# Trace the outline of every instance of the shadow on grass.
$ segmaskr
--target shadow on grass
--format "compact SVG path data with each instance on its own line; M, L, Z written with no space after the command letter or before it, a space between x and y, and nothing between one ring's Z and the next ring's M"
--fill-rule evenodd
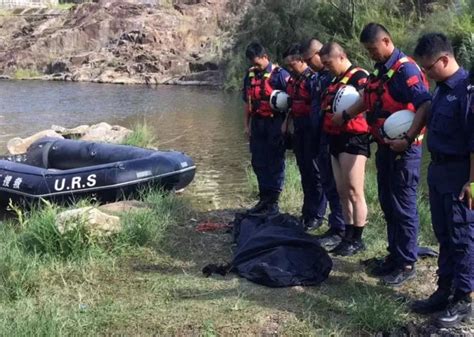
M284 312L294 315L298 321L303 322L312 329L328 329L332 327L342 331L349 327L363 334L382 331L387 332L392 331L401 325L404 313L403 306L397 293L392 289L376 284L374 279L368 278L365 274L363 268L357 260L334 259L334 268L328 280L319 287L268 288L251 283L232 274L224 277L216 276L206 280L201 272L202 267L210 263L228 263L232 257L232 236L224 230L202 233L196 231L196 227L199 222L216 222L227 223L232 220L237 209L229 209L198 214L197 221L184 225L173 227L168 230L160 246L154 248L162 255L167 255L164 262L134 265L134 271L146 273L159 273L167 275L191 275L195 282L181 283L172 290L172 299L176 301L185 301L190 299L208 302L218 301L231 302L240 299L250 306L255 306L277 312ZM203 289L203 283L196 282L196 278L209 281L206 285L210 289Z

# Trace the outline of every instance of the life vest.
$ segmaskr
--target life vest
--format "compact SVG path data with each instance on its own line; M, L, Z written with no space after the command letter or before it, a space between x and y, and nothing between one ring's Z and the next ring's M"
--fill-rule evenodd
M367 73L363 68L355 67L346 73L338 82L335 77L323 94L321 107L324 114L323 127L324 132L331 135L338 135L343 132L355 134L363 134L369 132L369 128L364 116L360 114L346 122L343 125L339 126L333 124L332 119L334 115L333 110L333 102L338 90L349 82L353 75L359 71L363 71Z
M270 97L273 90L274 90L271 85L271 79L272 75L281 69L277 66L272 65L272 69L269 73L266 69L260 76L257 76L257 72L251 67L249 71L248 76L250 83L247 89L246 95L248 99L249 111L251 116L256 115L263 117L273 117L274 113L270 105Z
M408 57L402 57L384 74L380 76L379 70L377 69L370 75L364 91L364 102L366 107L368 107L367 116L367 120L369 124L371 133L375 139L380 144L385 144L381 133L381 129L386 119L395 112L406 109L415 112L416 109L412 103L402 103L397 101L391 96L388 85L390 81L400 69L402 65L409 62L415 64L419 68L414 60ZM423 129L419 136L415 140L414 145L420 145L426 129ZM430 86L420 68L420 72L422 75L423 83L426 87Z
M296 117L309 116L311 112L311 94L307 87L307 83L314 74L308 70L296 79L293 77L291 77L288 83L287 89L287 93L291 99L291 116Z

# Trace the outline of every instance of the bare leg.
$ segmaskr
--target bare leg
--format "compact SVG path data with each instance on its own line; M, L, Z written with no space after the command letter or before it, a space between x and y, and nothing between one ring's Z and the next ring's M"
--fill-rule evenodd
M367 157L360 155L355 155L343 152L339 156L340 171L342 172L342 185L345 192L345 196L351 206L352 213L351 216L353 221L352 224L356 227L364 227L366 222L367 214L367 207L364 192L365 168Z

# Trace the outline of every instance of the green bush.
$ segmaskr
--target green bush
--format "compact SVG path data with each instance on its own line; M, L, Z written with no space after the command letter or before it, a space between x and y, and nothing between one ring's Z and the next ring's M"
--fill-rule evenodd
M140 147L147 148L154 146L156 141L155 137L151 129L146 122L142 123L139 123L134 126L131 134L124 139L123 145L128 145Z
M358 0L345 1L311 0L257 0L244 16L237 30L234 46L227 54L225 61L227 68L226 88L237 89L241 87L243 74L248 67L244 54L246 46L252 41L259 41L268 49L271 59L280 63L282 53L289 45L315 37L324 42L332 40L340 43L345 48L352 62L371 70L373 63L359 43L359 35L364 25L370 22L379 22L389 29L396 45L408 54L412 53L417 40L420 35L429 31L442 31L449 35L453 43L457 55L464 66L469 67L474 63L474 6L473 1L462 2L450 0L427 1L385 0L380 1Z

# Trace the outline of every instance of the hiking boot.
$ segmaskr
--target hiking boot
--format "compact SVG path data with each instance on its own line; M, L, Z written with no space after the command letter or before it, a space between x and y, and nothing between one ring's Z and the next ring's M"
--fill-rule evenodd
M379 277L383 277L388 275L394 272L397 267L396 263L392 260L394 259L389 256L386 256L381 262L376 264L373 268L369 270L368 274L372 276Z
M344 236L344 232L342 231L331 228L329 228L326 232L321 235L316 236L316 238L321 246L327 250L330 250L334 248L341 243L342 239Z
M321 226L323 222L322 219L318 219L313 217L309 218L305 218L303 219L303 223L305 230L313 230L317 229Z
M361 240L349 240L345 238L343 239L342 239L340 244L338 244L333 250L329 251L336 256L352 256L366 249L364 242Z
M410 306L412 312L420 314L431 314L436 312L441 311L446 309L449 303L449 298L451 294L450 289L442 288L438 288L435 292L426 299L422 300L414 301Z
M438 317L436 321L436 325L441 328L453 328L459 326L461 322L467 322L471 320L472 316L472 305L470 295L467 294L461 298L455 299L450 303L445 311Z
M386 285L394 287L396 287L400 286L407 281L412 279L416 277L416 270L414 265L404 265L406 266L396 268L388 275L382 278L382 282Z

